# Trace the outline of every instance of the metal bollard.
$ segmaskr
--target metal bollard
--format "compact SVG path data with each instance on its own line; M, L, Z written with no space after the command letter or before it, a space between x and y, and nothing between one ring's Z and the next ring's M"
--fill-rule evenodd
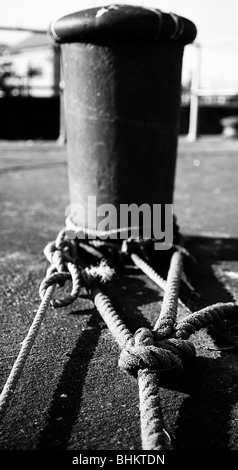
M192 22L177 15L143 7L122 5L110 5L106 7L89 9L68 15L51 24L49 33L52 40L62 45L63 68L65 87L65 106L70 200L72 204L81 204L87 213L89 229L96 223L87 196L96 196L97 208L102 204L113 204L117 209L122 204L160 204L172 204L173 197L180 105L182 60L184 45L193 41L196 35L196 28ZM113 226L117 229L118 219L113 221Z

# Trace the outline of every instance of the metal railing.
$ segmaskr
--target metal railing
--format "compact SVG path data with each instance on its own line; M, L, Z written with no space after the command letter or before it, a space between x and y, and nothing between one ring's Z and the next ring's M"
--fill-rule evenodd
M212 96L235 97L238 93L238 76L237 79L237 91L233 88L203 88L201 85L202 55L205 48L212 47L217 47L234 45L238 45L238 38L227 38L225 39L216 39L209 41L201 43L195 42L190 46L194 48L195 54L195 66L193 67L190 94L190 105L189 128L187 137L189 141L195 141L198 137L198 129L199 107L201 103L201 97ZM214 69L215 71L215 64Z

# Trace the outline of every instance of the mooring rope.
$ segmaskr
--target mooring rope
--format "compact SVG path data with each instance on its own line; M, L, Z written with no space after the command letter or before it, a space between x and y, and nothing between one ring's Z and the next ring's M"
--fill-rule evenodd
M158 286L164 291L166 287L166 280L155 271L149 264L149 263L142 258L136 253L131 253L131 258L135 265L136 266L148 277ZM178 301L179 305L189 313L191 313L189 309L179 297L178 296Z
M133 337L133 336L128 329L115 310L108 296L107 296L100 290L98 286L93 286L91 291L91 295L95 305L97 309L107 326L111 333L115 338L121 348L126 346L126 345Z
M197 331L208 326L212 323L224 319L227 315L235 313L236 315L238 312L238 305L233 302L229 302L225 303L219 303L208 306L190 315L181 321L176 325L174 335L176 338L180 338L186 340L189 336L193 334Z
M5 413L15 390L19 379L23 371L25 363L28 357L36 339L38 333L41 325L46 314L55 289L55 285L50 285L52 286L48 287L42 299L39 307L26 337L23 341L22 346L15 362L12 368L9 376L5 384L0 396L0 421Z
M168 337L171 333L177 316L178 300L179 291L182 272L183 266L182 257L182 253L178 251L174 251L176 252L172 255L169 269L167 278L166 287L164 293L163 301L160 314L158 319L153 329L163 335L161 337Z
M174 245L166 282L138 253L143 252L140 248L140 241L127 240L124 246L119 248L120 253L128 252L133 262L155 282L163 288L164 292L161 310L153 329L147 328L139 328L133 335L114 308L110 299L102 290L103 283L110 282L114 274L114 270L109 266L104 258L100 259L99 265L84 268L79 265L78 248L83 242L67 238L67 231L64 229L59 232L55 242L50 242L43 251L51 265L41 285L39 290L42 301L28 334L23 343L22 348L14 365L0 397L0 417L4 414L12 396L50 302L57 308L69 305L77 299L83 287L87 289L97 309L120 348L119 367L124 371L138 378L142 446L143 450L162 450L172 449L171 441L165 427L160 402L160 383L165 374L177 374L181 372L186 364L193 360L196 353L194 345L188 339L192 334L231 313L238 313L238 306L234 303L219 303L190 314L183 320L178 321L177 317L180 283L183 271L183 258L184 250ZM56 285L62 287L66 281L72 281L71 293L62 299L52 299ZM142 249L144 244L142 240Z
M171 372L183 370L183 359L193 358L195 354L195 350L192 344L187 342L175 340L171 338L177 315L177 310L179 289L182 272L182 253L176 250L172 255L166 283L164 286L164 295L160 314L154 327L153 331L146 328L142 328L137 331L134 336L134 342L123 350L119 362L120 366L133 375L138 375L139 394L140 402L141 430L142 444L144 450L165 450L172 449L171 443L166 439L165 428L160 407L159 389L160 389L158 377L161 371L168 370Z
M141 432L142 448L145 450L172 450L171 440L168 438L168 434L165 429L164 421L161 409L160 397L158 392L159 386L157 372L153 372L149 370L145 369L138 372L139 399L140 405L140 414Z

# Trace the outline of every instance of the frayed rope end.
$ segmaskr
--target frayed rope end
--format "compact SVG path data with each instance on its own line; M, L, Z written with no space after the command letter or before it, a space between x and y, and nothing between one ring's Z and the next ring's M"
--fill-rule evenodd
M97 266L91 266L85 269L85 273L93 280L98 281L104 284L112 279L115 274L115 270L109 266L108 265L105 259L102 259L99 265Z

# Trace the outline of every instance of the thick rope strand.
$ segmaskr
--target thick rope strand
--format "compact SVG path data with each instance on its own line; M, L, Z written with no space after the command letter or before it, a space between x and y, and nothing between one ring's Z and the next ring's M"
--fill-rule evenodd
M172 449L166 436L160 404L159 389L157 374L146 370L140 370L138 374L139 397L140 409L140 420L141 430L142 448L145 450L167 450ZM92 286L92 298L97 309L121 348L126 347L132 342L133 337L129 330L113 308L110 299L96 286Z
M140 414L141 430L142 446L143 450L172 450L172 447L165 433L164 423L161 409L159 393L159 387L157 374L148 370L141 370L138 374L139 397L140 403Z
M160 315L154 327L154 331L161 335L161 339L162 338L168 337L171 333L175 323L177 314L178 300L179 290L183 264L182 263L182 259L183 255L180 251L176 251L172 256L168 273L165 292L161 309Z
M142 271L156 284L165 291L166 285L166 280L163 279L150 265L137 254L132 252L131 257L131 258L135 265Z
M12 368L9 376L7 380L0 396L0 419L2 419L7 409L19 379L21 375L26 361L30 353L32 347L34 343L43 320L46 314L52 296L55 289L55 285L48 288L43 298L26 337L23 341L21 349L15 362Z
M138 232L140 227L138 226L122 227L118 229L106 230L101 230L86 228L84 226L80 226L74 223L71 217L69 215L66 219L66 231L71 232L75 234L75 238L77 235L79 239L84 239L84 237L88 237L89 239L93 239L105 237L107 238L110 236L115 235L115 238L117 238L117 235L123 233L128 234L128 231L136 230Z
M158 286L163 290L167 289L166 288L166 280L163 279L150 265L137 254L132 252L131 257L135 265L146 275ZM190 309L184 304L180 298L178 298L178 302L182 308L183 307L189 313L190 313Z
M128 329L117 313L113 307L111 302L109 298L102 292L98 286L92 286L91 294L95 305L98 311L112 334L118 343L121 348L125 347L125 346L133 337L133 336Z
M72 282L72 289L70 294L69 294L64 298L58 299L54 299L53 302L53 307L58 308L65 307L71 304L79 297L81 288L80 276L80 272L75 264L68 262L67 267L71 276Z
M199 330L208 326L214 322L223 319L227 314L231 314L233 313L238 314L238 305L232 302L227 303L218 303L204 308L192 314L181 321L177 325L175 329L174 337L186 340L194 333Z

